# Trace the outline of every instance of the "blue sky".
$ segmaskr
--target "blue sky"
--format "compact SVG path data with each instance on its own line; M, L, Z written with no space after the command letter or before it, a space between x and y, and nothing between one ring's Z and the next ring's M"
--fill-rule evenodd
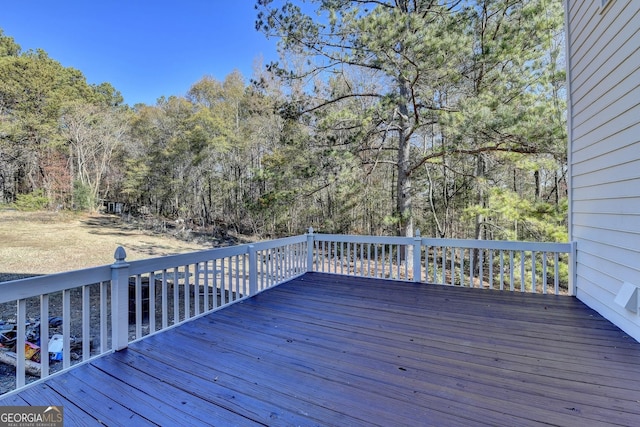
M108 82L120 91L129 105L137 103L154 104L159 96L185 95L190 86L207 74L221 80L235 69L239 70L248 81L252 74L254 63L260 58L266 63L277 59L275 39L268 39L254 28L256 13L253 0L183 0L179 1L155 0L56 1L48 0L3 1L0 10L0 26L6 35L13 37L23 50L42 48L54 59L66 66L81 70L90 84Z

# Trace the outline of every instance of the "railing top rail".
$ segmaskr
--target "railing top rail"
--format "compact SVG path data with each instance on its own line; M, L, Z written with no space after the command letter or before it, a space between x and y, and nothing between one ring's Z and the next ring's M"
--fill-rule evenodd
M452 239L430 238L422 238L422 245L429 246L451 247L479 249L512 250L517 251L521 250L530 251L565 252L571 251L571 243L540 242L522 241L483 240Z
M0 303L8 302L40 295L44 293L50 293L94 283L111 280L111 265L104 265L90 268L27 278L13 281L0 283Z
M414 238L393 236L371 236L351 235L329 234L314 234L314 240L319 241L339 242L350 243L366 243L375 244L379 243L386 244L413 244Z
M193 252L132 261L129 261L129 270L131 275L145 273L152 271L160 271L164 269L168 269L182 266L192 264L239 255L247 253L248 245L239 245L227 247L209 249Z
M193 252L166 256L129 262L129 271L133 274L145 273L151 271L159 271L180 266L241 255L249 253L249 247L252 246L256 250L262 250L269 249L296 243L301 243L306 242L306 237L302 235L261 242L251 243L219 248L215 248Z
M306 242L306 235L298 235L294 236L272 240L253 243L251 244L255 250L262 250L275 248L277 247Z
M482 240L462 239L448 239L423 237L421 240L421 245L428 246L485 249L508 250L542 251L553 252L570 252L572 243L539 242L525 241ZM313 234L314 240L326 242L360 243L379 244L414 244L414 237L385 236L370 236L350 235L328 234Z

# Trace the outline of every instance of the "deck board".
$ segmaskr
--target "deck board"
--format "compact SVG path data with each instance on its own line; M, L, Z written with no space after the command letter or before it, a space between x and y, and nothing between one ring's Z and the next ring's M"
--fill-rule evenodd
M0 405L30 404L35 405L59 404L65 406L65 425L107 424L164 425L437 425L457 426L480 425L634 425L640 418L640 344L577 300L566 296L536 295L310 273L244 301L129 345L128 349L97 359L2 399Z

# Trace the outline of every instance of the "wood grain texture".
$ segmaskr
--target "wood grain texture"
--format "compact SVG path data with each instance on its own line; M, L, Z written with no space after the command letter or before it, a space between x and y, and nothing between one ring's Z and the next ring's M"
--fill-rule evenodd
M310 273L242 302L132 344L128 349L99 358L0 401L3 406L22 402L35 405L60 404L65 405L65 425L88 425L102 423L109 425L311 425L390 426L440 425L455 426L482 425L633 425L640 417L640 344L574 298L409 283L317 273Z

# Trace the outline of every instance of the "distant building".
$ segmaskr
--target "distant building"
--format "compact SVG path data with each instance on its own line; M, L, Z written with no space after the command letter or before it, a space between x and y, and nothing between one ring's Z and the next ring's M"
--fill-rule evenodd
M124 209L124 203L104 200L103 202L104 212L107 213L119 214L123 213Z

